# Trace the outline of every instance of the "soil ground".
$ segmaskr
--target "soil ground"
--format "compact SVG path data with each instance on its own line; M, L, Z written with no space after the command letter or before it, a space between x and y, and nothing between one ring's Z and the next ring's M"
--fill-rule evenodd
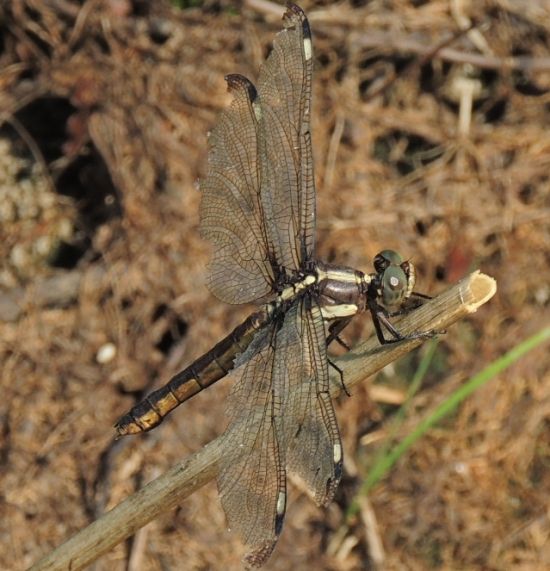
M154 432L114 443L113 422L138 399L213 345L252 309L220 304L204 286L210 246L198 236L199 179L206 172L207 133L230 100L223 78L234 71L254 79L280 25L281 6L260 0L184 2L22 0L0 5L0 371L0 569L25 568L179 460L219 435L225 426L224 401L232 382L224 381L185 404ZM370 271L372 257L384 247L398 250L416 263L419 291L436 294L476 268L496 278L499 292L478 313L450 328L438 345L435 359L395 438L401 438L474 374L550 321L550 3L500 0L404 0L347 2L303 1L314 33L315 67L312 124L318 198L318 258ZM331 507L318 509L300 488L292 485L283 534L266 569L542 570L550 568L550 361L547 347L535 351L483 387L411 449L364 501L362 513L344 529L345 513L383 445L424 349L395 364L335 403L345 447L345 477ZM135 540L118 546L92 566L93 570L239 569L243 548L238 538L228 532L213 482L147 526ZM356 319L343 336L350 345L373 334L367 317ZM394 404L374 399L373 386L388 388Z

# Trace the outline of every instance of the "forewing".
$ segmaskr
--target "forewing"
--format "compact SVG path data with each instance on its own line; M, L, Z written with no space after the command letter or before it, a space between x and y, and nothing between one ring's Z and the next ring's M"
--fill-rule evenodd
M259 195L260 191L258 149L257 116L259 109L256 90L250 81L239 75L231 75L226 78L234 99L230 107L222 113L218 124L209 137L209 152L207 177L201 182L202 198L200 211L201 225L201 234L214 245L213 259L210 263L208 285L213 294L227 303L244 303L260 299L273 290L273 272L267 254L267 246Z
M315 221L315 193L310 128L311 89L312 73L312 45L310 28L306 16L299 7L290 3L284 16L285 29L276 36L272 51L260 71L258 89L261 113L259 120L259 151L261 178L261 203L267 226L268 245L275 257L275 265L282 269L297 270L303 268L303 263L313 257Z
M332 499L341 478L343 458L341 441L336 418L329 391L328 361L326 351L326 331L320 308L314 299L306 295L300 302L296 316L296 328L300 333L302 359L300 379L293 377L294 384L288 388L285 406L285 434L287 467L301 478L313 495L318 505L327 505Z
M201 204L201 233L216 246L210 266L209 287L218 298L230 303L242 303L261 299L275 290L285 271L291 276L314 256L315 194L310 129L312 62L312 46L310 29L306 16L299 7L290 3L284 16L285 29L276 36L272 51L260 72L258 93L245 77L234 75L228 76L228 84L235 97L231 107L223 113L210 138L208 173L201 186L204 195Z

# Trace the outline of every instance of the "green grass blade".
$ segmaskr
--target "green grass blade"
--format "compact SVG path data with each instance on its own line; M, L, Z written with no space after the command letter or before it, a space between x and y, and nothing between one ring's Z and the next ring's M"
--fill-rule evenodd
M390 451L384 450L384 455L378 460L359 490L358 495L365 495L378 483L405 452L433 426L456 409L458 405L474 392L533 349L550 340L550 327L546 327L531 337L519 344L473 377L469 381L459 388L444 401L409 434ZM352 516L359 510L355 500L348 511L348 517ZM415 379L420 373L424 363L420 364Z
M392 442L404 421L413 397L418 391L431 363L438 344L438 339L435 339L430 342L427 350L421 360L407 391L405 401L398 411L391 423L391 428L385 444L376 456L372 467L364 483L365 488L364 493L368 493L372 487L387 471L386 460Z

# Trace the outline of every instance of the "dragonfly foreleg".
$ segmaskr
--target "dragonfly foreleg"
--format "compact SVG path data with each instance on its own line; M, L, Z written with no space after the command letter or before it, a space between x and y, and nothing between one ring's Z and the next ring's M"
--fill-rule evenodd
M369 306L378 340L382 345L399 342L400 341L418 339L427 339L432 338L437 335L438 332L434 331L418 332L404 335L389 321L390 314L385 309L373 301ZM386 339L383 333L382 324L393 337L392 339Z
M410 295L411 297L415 297L426 300L430 300L434 298L433 297L419 292L413 291Z
M409 303L405 302L405 304L397 310L392 312L387 313L387 316L391 318L397 316L404 315L423 305L423 300L429 300L433 299L432 297L418 292L412 292L410 296L417 299L411 303L409 297Z

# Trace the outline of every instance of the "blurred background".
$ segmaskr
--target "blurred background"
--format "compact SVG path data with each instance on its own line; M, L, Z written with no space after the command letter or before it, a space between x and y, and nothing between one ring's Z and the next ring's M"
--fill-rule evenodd
M550 2L543 0L347 0L339 2L303 0L314 34L315 67L312 124L318 198L318 258L372 272L371 258L383 248L395 248L417 265L417 290L434 295L476 268L497 278L497 296L468 319L453 326L438 344L428 372L396 429L393 421L426 349L421 348L336 402L345 448L345 475L333 505L319 510L299 487L292 486L284 531L267 569L324 569L338 571L373 569L548 569L550 565L550 381L548 348L539 348L484 386L413 447L361 502L361 513L349 519L345 514L389 437L399 440L476 373L550 321ZM250 307L229 307L214 299L204 286L209 247L198 235L199 178L205 174L207 134L230 101L223 75L238 72L254 80L281 24L282 5L269 1L18 0L0 5L0 568L23 569L149 481L223 432L224 402L231 380L219 383L180 408L153 432L114 443L113 422L144 395L212 346L251 311ZM138 541L123 542L91 567L98 570L239 569L243 549L238 538L229 533L213 482L141 530ZM373 334L369 318L357 318L343 335L350 345Z

